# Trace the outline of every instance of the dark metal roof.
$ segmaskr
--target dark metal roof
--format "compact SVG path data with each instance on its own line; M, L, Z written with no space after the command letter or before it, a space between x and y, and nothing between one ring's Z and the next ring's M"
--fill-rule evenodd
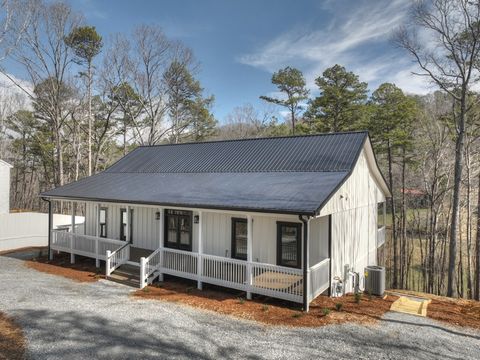
M351 132L306 136L252 139L139 147L120 160L104 172L43 193L45 197L119 202L202 208L233 209L251 211L304 214L314 214L328 199L349 175L353 168L363 145L368 136L366 132Z
M313 136L266 138L179 144L139 147L105 171L111 173L203 173L235 172L310 171L348 171L355 163L357 151L365 141L366 133L362 132L324 134Z

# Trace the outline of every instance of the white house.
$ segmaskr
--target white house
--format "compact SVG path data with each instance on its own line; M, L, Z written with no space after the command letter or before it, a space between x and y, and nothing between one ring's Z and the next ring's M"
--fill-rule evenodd
M166 274L197 280L199 289L205 283L246 291L247 295L260 294L302 303L307 311L309 302L321 293L335 291L338 279L344 282L346 291L352 291L354 278L361 284L365 265L376 265L376 250L383 242L385 229L378 226L378 207L391 195L377 164L367 132L349 132L305 136L251 139L139 147L101 173L40 194L48 201L69 201L86 207L85 234L51 231L50 248L68 253L88 256L105 261L107 277L126 264L138 267L141 287Z
M9 207L10 185L10 169L13 167L10 164L0 159L0 214L9 213L10 205Z

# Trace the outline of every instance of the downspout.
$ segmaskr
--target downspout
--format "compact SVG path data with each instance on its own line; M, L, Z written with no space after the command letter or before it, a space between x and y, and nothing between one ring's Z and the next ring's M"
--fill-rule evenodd
M47 202L48 204L48 259L50 260L52 259L51 244L51 238L53 225L52 216L52 204L51 200L47 199L48 198L41 197L42 200Z
M303 309L306 313L309 311L308 288L308 268L307 264L309 263L309 245L308 240L309 236L308 229L308 224L310 220L310 216L305 217L299 214L299 219L303 222L303 260L302 264L303 272Z

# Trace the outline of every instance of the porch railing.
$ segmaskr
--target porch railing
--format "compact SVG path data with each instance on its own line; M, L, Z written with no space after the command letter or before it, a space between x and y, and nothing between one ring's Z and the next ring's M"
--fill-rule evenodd
M384 244L385 243L386 231L385 225L377 230L377 248Z
M239 290L301 303L303 299L303 270L255 262L250 263L245 261L211 255L194 253L175 249L159 248L148 257L141 260L140 267L140 287L146 286L155 272L172 275ZM328 289L329 283L330 260L326 259L312 267L310 271L309 300ZM200 273L198 271L198 263L201 262ZM248 279L248 274L252 275Z
M54 250L68 252L73 254L90 257L99 260L106 260L106 251L108 250L112 252L125 245L124 241L78 234L65 231L52 230L51 247Z
M131 243L124 243L124 245L116 250L112 252L109 250L106 251L106 266L105 268L107 277L120 266L126 263L130 258L130 249Z

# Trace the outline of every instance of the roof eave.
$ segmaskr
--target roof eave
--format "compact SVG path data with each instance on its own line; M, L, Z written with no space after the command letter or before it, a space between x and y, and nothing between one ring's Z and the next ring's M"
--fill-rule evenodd
M102 202L122 204L129 204L146 205L166 207L176 207L183 208L221 210L229 211L248 212L272 214L299 215L312 216L316 216L316 211L300 210L292 210L261 208L238 207L230 206L220 206L200 204L188 204L176 203L154 202L123 200L100 198L91 198L68 196L61 196L49 195L43 192L39 197L54 200L64 200L77 201L98 202Z

